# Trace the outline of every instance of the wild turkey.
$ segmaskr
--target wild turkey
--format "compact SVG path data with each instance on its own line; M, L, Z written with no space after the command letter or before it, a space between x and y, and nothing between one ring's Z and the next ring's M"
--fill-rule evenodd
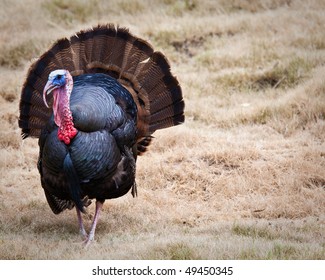
M177 80L171 73L169 63L162 53L154 51L149 43L130 34L128 30L110 24L79 32L72 37L59 40L30 67L21 95L19 124L23 138L31 136L39 138L39 153L38 168L47 201L54 214L76 207L80 231L87 245L93 239L100 211L105 200L123 196L132 189L132 196L136 195L135 173L137 156L145 152L152 139L153 131L184 123L184 103L180 86ZM91 199L96 199L96 208L89 236L84 227L81 214L89 204ZM52 104L53 109L48 107L47 103Z

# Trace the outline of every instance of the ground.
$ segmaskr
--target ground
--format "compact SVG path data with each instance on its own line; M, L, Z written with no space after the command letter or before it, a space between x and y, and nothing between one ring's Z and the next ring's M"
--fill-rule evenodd
M1 110L0 159L0 259L325 259L325 18L325 1L286 0L246 1L233 0L141 1L116 0L112 1L35 1L1 1L0 22L0 106ZM185 110L186 120L183 125L157 132L148 152L139 158L137 166L138 197L134 198L129 194L121 198L105 202L96 233L96 241L86 249L81 245L76 214L74 210L55 215L50 210L42 190L36 165L38 154L37 139L21 139L18 123L20 91L30 64L60 37L69 36L82 29L109 22L128 27L132 33L148 41L168 57L172 70L181 84L186 106ZM89 208L89 215L94 213L94 203ZM87 229L91 223L90 218L86 220Z

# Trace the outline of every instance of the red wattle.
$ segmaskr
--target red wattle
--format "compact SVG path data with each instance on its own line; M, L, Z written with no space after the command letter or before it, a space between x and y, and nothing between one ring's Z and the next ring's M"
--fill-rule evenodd
M73 122L72 125L70 124L64 127L60 127L58 130L58 136L59 140L64 142L66 145L70 144L71 140L75 137L78 131L77 130L73 125Z
M72 91L73 83L71 75L67 72L66 76L67 81L64 87L57 89L56 88L53 92L54 101L53 105L54 117L55 124L59 127L57 136L59 140L64 142L67 145L69 145L71 141L76 135L78 131L74 126L73 120L72 113L70 109L70 95Z

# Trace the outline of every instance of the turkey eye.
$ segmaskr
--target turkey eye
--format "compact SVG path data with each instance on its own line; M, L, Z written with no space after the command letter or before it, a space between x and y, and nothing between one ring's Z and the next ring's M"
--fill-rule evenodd
M57 79L59 79L59 81L62 77L62 75L57 75Z

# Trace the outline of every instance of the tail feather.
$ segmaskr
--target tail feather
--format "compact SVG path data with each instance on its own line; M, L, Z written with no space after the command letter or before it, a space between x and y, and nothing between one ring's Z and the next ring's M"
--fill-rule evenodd
M180 92L180 87L177 81L174 77L170 76L166 76L168 77L164 77L163 82L161 82L154 88L153 88L149 97L150 105L150 111L153 113L160 110L160 109L165 106L162 105L169 106L174 104L172 103L182 102L182 95L178 93Z
M155 52L149 43L132 35L126 28L114 27L113 23L108 25L100 25L92 29L81 31L68 39L64 38L59 40L30 67L27 78L23 86L20 103L20 112L19 125L22 129L23 137L40 137L41 128L47 123L52 111L43 104L42 93L50 72L57 69L68 69L72 76L76 76L86 73L105 73L117 79L126 88L130 91L138 107L138 137L139 149L143 150L151 141L142 142L144 138L149 137L155 130L179 124L184 121L184 105L181 88L176 78L172 75L169 63L164 55L159 52Z
M132 45L131 43L128 49L129 49L129 55L127 59L125 59L124 64L122 68L123 72L121 72L126 78L132 80L132 78L140 72L142 64L140 63L142 62L149 58L152 54L153 53L153 49L148 43L141 39L137 38L135 38Z
M151 129L154 131L158 130L159 129L167 128L169 127L178 125L184 122L184 115L179 115L171 118L167 118L163 120L161 120L151 125Z
M109 57L107 57L108 61L104 60L104 63L108 63L112 68L116 67L116 71L121 74L124 58L125 57L127 57L127 45L133 44L132 43L132 38L130 34L128 33L126 29L119 29L116 33L113 42L112 42L116 47L112 48Z
M153 132L159 129L167 128L169 127L178 125L184 122L184 115L182 114L177 114L179 115L174 115L171 117L166 117L157 119L156 121L151 123L150 128L150 132L154 133ZM163 112L165 113L167 110Z
M69 40L65 38L63 38L58 41L50 50L47 55L44 56L44 58L48 58L50 61L49 67L52 67L51 64L55 65L57 67L61 67L61 69L65 69L69 70L69 68L72 69L71 61L72 59L71 46Z
M80 73L76 74L76 69L82 69L84 64L85 66L87 63L87 59L85 51L85 40L80 40L81 34L79 38L75 36L73 37L71 37L70 42L74 57L73 61L74 67L74 75L79 75L84 73ZM79 44L78 42L79 40Z
M167 119L172 118L175 116L177 116L183 113L184 105L181 101L177 103L173 103L172 106L168 106L164 108L162 108L158 111L157 111L150 116L150 122L151 124L155 124L159 122L161 122Z
M137 144L137 154L140 155L147 151L147 147L149 146L151 142L153 137L151 136L147 136L140 140Z
M70 200L63 200L50 193L50 192L45 189L44 188L45 195L48 203L50 207L54 214L58 214L62 212L63 210L68 209L72 209L74 205L74 203Z

